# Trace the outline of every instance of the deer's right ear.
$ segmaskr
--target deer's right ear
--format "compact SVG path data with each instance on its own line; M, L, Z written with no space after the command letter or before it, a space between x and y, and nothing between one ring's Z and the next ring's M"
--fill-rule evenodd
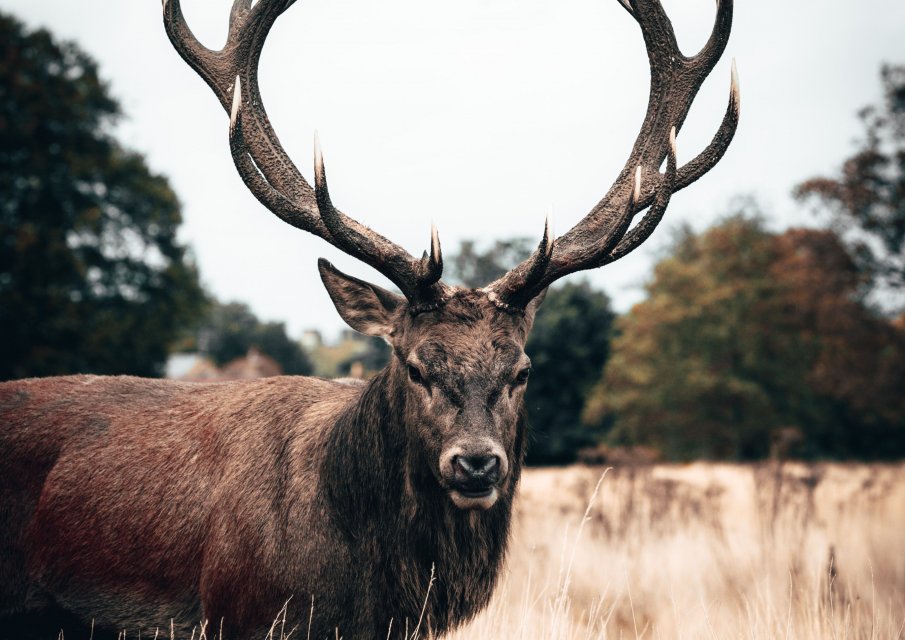
M319 272L330 297L340 315L349 326L364 334L388 339L393 332L395 312L405 304L405 298L372 284L340 272L329 262L322 258L318 260Z

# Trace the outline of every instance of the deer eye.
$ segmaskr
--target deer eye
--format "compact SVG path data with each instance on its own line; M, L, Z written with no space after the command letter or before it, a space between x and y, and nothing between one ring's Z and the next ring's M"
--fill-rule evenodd
M529 377L531 371L531 367L527 366L520 371L517 375L514 381L514 385L522 385L526 383Z
M408 365L407 369L410 380L414 383L419 385L426 386L424 379L419 369L413 365Z

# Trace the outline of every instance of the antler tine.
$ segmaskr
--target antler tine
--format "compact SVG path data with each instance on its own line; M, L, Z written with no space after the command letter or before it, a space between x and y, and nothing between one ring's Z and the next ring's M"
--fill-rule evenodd
M234 25L238 25L245 15L251 8L252 0L234 0L231 10L229 20L231 28Z
M730 32L733 13L732 0L716 0L717 10L715 21L711 34L704 46L695 57L711 69L715 66L725 50Z
M289 200L266 180L248 152L243 133L242 101L241 94L243 87L241 80L237 76L234 87L234 96L230 114L229 139L231 155L238 172L249 191L267 208L284 221L295 227L312 233L331 242L331 236L318 215L314 214L306 207L299 207L296 202Z
M246 87L242 97L257 107L245 116L252 121L252 131L245 127L245 138L250 141L249 152L267 180L300 206L316 213L313 191L282 147L268 119L261 100L257 77L258 63L263 44L274 22L296 0L259 0L252 8L250 0L235 0L231 9L227 42L220 51L210 50L200 44L192 33L182 14L180 0L168 0L164 5L164 22L167 33L174 47L183 58L209 85L227 112L231 110L234 79L239 76Z
M410 301L424 301L429 298L443 298L446 290L443 286L436 287L442 273L442 257L436 227L432 225L431 254L426 263L422 260L417 260L386 239L341 213L333 205L329 195L324 162L318 138L315 135L315 191L317 205L321 220L329 232L331 241L338 248L372 266L393 281Z
M670 142L665 179L661 181L651 208L638 224L624 235L614 248L609 251L604 258L601 265L610 263L626 255L636 248L648 238L662 219L674 191L677 174L676 128L672 128L670 134Z
M426 286L431 285L439 281L442 275L443 265L443 259L438 230L435 223L431 223L431 238L430 253L425 252L421 262L421 286Z
M675 132L679 131L702 84L724 51L730 33L733 9L733 0L718 0L714 26L708 41L698 54L688 57L681 53L670 21L658 0L618 0L640 26L647 50L651 74L649 100L643 124L626 163L607 193L587 215L557 241L545 273L535 282L525 278L537 257L537 253L485 289L507 304L522 306L549 284L570 273L600 266L625 255L647 238L662 216L672 193L692 183L713 167L721 159L733 137L739 118L739 95L737 77L734 64L729 106L718 131L706 149L681 169L668 168L663 176L655 170L673 153ZM648 207L652 207L636 230L628 231L633 217ZM641 194L635 187L641 179L648 185Z
M623 7L630 15L634 15L634 13L633 9L629 0L618 0Z
M733 57L731 68L730 96L728 106L722 122L710 144L692 160L687 163L679 170L676 183L676 191L683 189L705 174L721 160L733 138L737 127L740 115L740 90L736 62Z
M548 213L545 222L544 233L537 248L530 258L517 267L521 271L518 275L523 284L519 290L507 296L502 295L492 285L484 288L490 300L497 306L503 309L518 308L523 308L545 287L541 283L548 269L553 253L555 242L552 223L552 213Z
M622 215L610 230L606 232L600 244L599 252L605 255L623 238L630 225L636 210L637 204L641 197L641 186L642 166L638 165L635 170L633 187L627 201ZM675 134L674 127L671 135Z
M323 238L347 253L365 262L387 276L411 301L421 303L445 297L447 288L440 282L442 263L436 231L432 232L431 259L423 263L392 242L337 210L330 201L322 160L318 151L318 167L319 189L313 189L284 150L266 114L258 82L258 64L265 39L276 19L293 4L296 0L259 0L252 6L252 0L234 0L231 10L227 44L219 51L213 51L200 44L189 28L181 11L180 0L163 0L164 26L176 50L213 90L230 117L229 140L232 157L243 182L262 204L287 223Z

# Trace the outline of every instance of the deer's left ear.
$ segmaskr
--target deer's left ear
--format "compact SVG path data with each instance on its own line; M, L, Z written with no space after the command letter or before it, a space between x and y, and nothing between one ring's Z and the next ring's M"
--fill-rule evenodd
M529 302L525 309L525 315L528 322L528 331L533 324L536 312L545 298L548 288L545 287L538 295Z
M393 319L396 311L405 304L405 298L377 286L342 273L326 260L322 258L318 260L319 271L323 282L339 314L350 327L364 334L388 339L392 333L394 325Z

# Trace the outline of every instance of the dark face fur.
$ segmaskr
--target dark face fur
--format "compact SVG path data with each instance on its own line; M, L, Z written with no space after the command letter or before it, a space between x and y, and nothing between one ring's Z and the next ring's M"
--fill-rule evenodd
M321 276L341 316L351 327L366 334L383 337L394 348L389 373L405 394L406 421L410 440L420 445L431 474L457 507L464 509L490 509L509 482L525 390L531 365L523 349L540 296L523 311L498 309L481 290L458 289L439 307L414 314L406 299L341 273L326 264L321 266Z

